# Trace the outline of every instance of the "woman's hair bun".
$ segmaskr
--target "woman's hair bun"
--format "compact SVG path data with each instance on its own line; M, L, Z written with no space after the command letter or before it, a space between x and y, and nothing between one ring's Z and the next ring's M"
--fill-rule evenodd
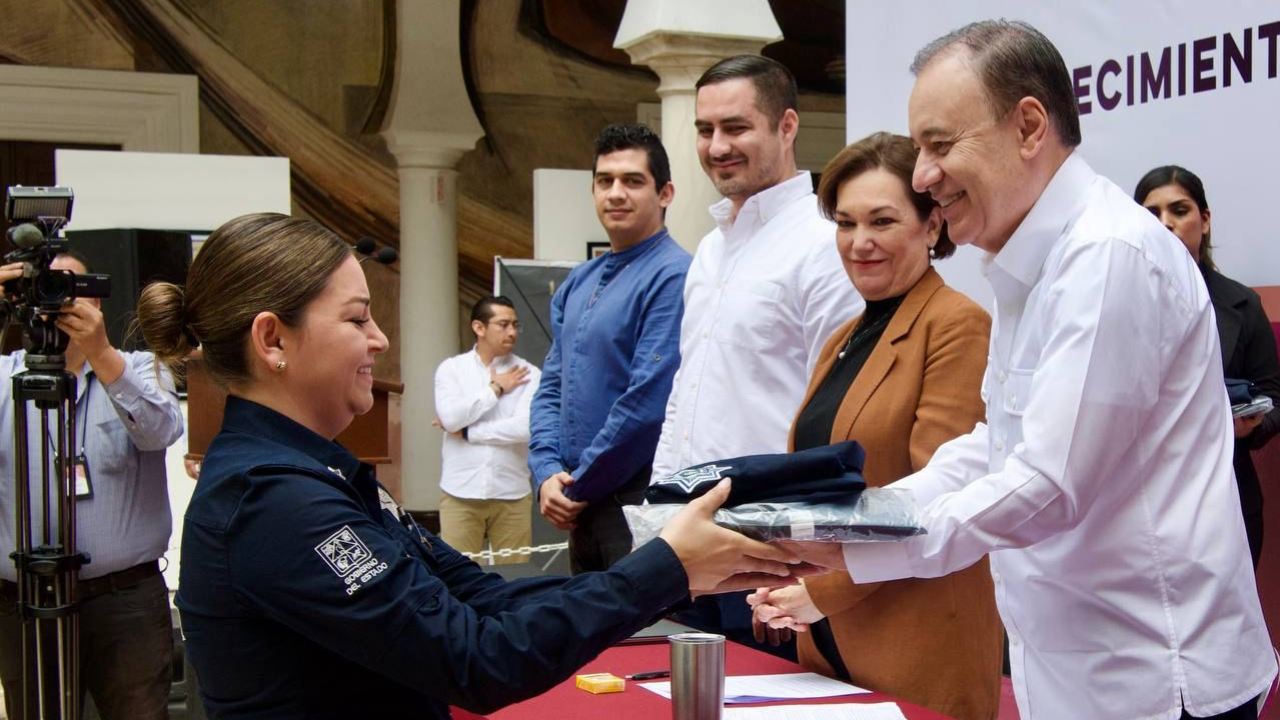
M180 286L167 282L154 282L144 288L138 302L136 324L149 348L159 360L167 365L176 373L180 372L183 363L192 350L198 346L195 333L186 320L186 307L184 291Z

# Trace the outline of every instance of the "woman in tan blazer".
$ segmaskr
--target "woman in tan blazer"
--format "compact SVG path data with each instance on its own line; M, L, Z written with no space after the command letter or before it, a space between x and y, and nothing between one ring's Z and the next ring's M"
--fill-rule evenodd
M844 149L825 168L818 191L821 209L837 222L837 242L847 273L869 305L865 313L841 327L824 347L792 430L791 445L796 450L854 438L866 448L864 476L869 486L884 486L922 468L941 444L972 429L985 413L979 390L986 362L990 318L979 306L945 285L930 263L953 252L938 207L928 195L914 193L909 186L917 152L906 137L877 133ZM911 579L856 585L845 572L806 579L802 585L756 592L752 597L759 634L768 626L797 629L800 662L815 671L896 696L962 720L991 720L998 712L1002 629L995 607L993 587L986 559L966 570L937 579Z

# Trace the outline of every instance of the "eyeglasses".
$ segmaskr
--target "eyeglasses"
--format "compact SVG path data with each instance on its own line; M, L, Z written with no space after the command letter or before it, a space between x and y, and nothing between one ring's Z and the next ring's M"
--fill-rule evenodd
M518 332L522 328L521 323L517 320L507 320L488 321L487 325L496 325L500 330L504 331L510 328L514 329Z

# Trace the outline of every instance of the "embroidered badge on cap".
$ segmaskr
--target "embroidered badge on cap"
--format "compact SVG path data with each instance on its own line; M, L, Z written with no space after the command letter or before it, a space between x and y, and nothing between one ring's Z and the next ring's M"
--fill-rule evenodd
M701 483L709 481L718 481L724 476L724 472L732 469L732 466L721 466L714 464L692 468L688 468L672 474L662 479L653 482L654 485L677 485L687 493L691 493Z

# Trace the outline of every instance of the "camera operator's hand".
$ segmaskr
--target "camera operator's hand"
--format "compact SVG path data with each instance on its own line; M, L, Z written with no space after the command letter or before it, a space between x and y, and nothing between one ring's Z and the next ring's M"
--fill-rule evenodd
M0 265L0 285L4 284L21 277L23 270L23 263L19 262L4 265Z
M72 351L78 350L88 362L104 385L110 385L123 374L125 367L124 359L110 343L106 334L104 318L96 303L84 298L77 298L69 304L63 307L56 322L57 327L68 335L71 341L68 356L72 355Z

